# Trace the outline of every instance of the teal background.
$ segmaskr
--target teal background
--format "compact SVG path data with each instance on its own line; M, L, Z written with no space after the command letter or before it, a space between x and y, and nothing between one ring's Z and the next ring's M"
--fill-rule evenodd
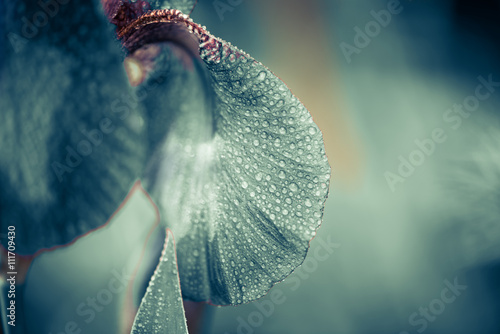
M309 109L324 134L327 153L333 170L330 196L326 204L324 222L311 246L305 265L273 289L282 291L284 302L270 307L271 295L262 299L260 308L255 304L214 309L211 333L498 333L500 256L499 195L499 109L500 91L495 92L455 129L443 118L447 110L474 93L480 75L500 81L498 57L498 20L500 9L498 1L440 1L434 2L400 1L401 11L358 53L352 54L349 62L342 51L341 42L355 46L355 26L362 28L375 18L369 12L387 9L389 1L243 1L219 17L213 3L201 1L192 17L207 25L210 31L248 52L280 76ZM437 144L433 153L392 191L384 175L387 171L397 173L400 155L407 159L418 147L414 142L430 138L435 128L443 129L446 140ZM409 317L421 307L437 306L441 291L455 279L467 289L430 321L419 313L410 324ZM320 241L329 239L340 245L325 259L313 255L323 249Z
M326 149L333 171L323 224L311 244L310 253L302 266L259 301L238 307L206 307L202 333L339 333L343 334L410 333L499 333L500 229L499 223L500 147L499 115L500 87L486 99L455 129L444 117L449 110L475 92L480 76L500 82L498 36L499 3L494 1L401 1L402 12L391 15L391 22L348 60L340 47L343 42L355 46L356 27L363 29L374 19L370 12L387 9L388 1L300 0L220 0L232 9L219 15L212 1L201 0L192 17L215 35L231 42L263 63L282 79L308 108L324 135ZM125 290L113 295L113 300L89 322L75 311L81 303L98 295L115 276L115 271L131 273L139 262L148 231L155 223L154 207L140 192L128 202L124 211L103 228L80 239L72 246L41 254L32 264L26 284L29 329L35 333L59 333L70 320L76 322L83 333L113 333L124 316ZM398 173L401 157L406 160L420 148L414 141L425 142L436 129L441 129L447 139L434 145L434 149L414 171L391 189L385 173ZM154 265L161 245L161 235L157 232L145 252L134 289L137 294ZM456 281L464 287L456 293L452 302L443 302L443 291ZM429 319L422 315L421 308L431 308ZM446 306L433 313L440 304Z

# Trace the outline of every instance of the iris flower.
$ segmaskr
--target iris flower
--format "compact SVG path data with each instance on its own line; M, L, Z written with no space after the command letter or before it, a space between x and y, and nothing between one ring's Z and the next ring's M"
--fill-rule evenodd
M23 43L27 46L16 53L4 46L5 60L1 65L1 120L7 132L2 132L4 142L12 145L2 145L0 215L2 232L13 222L18 230L19 253L32 254L46 248L62 245L102 225L115 211L134 182L139 179L157 204L167 236L164 251L141 304L133 328L133 333L187 332L181 300L205 301L218 305L236 305L250 302L265 295L272 286L286 277L304 261L310 242L321 222L329 186L330 168L325 154L322 135L306 109L282 81L263 65L231 44L211 35L205 28L193 22L188 15L194 7L194 1L152 1L102 0L106 18L117 27L114 35L94 3L59 5L58 13L38 35ZM25 8L16 9L28 17L36 11L36 1L24 0ZM24 74L31 73L33 78L28 85ZM14 28L6 18L3 27Z

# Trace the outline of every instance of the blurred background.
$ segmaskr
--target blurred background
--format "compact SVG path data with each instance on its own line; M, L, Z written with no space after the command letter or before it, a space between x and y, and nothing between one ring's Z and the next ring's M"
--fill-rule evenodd
M206 307L201 333L340 333L344 334L471 333L500 333L500 37L500 1L490 0L393 1L365 0L200 0L192 15L194 21L206 25L209 31L239 47L267 66L286 83L310 111L324 135L326 150L333 169L331 186L323 223L303 265L258 302L236 307ZM93 298L117 276L125 277L136 269L142 250L123 246L141 242L155 223L154 209L143 194L138 194L107 227L81 239L72 246L39 256L33 263L27 279L26 293L37 294L46 311L26 321L36 333L62 333L73 318L83 333L107 333L106 326L112 321L120 321L117 310L123 309L125 291L120 290L99 312L95 307L92 318L87 298ZM55 308L65 310L66 314L50 312ZM74 285L87 287L74 291Z
M282 79L308 108L324 134L326 150L333 169L330 196L326 204L324 220L304 265L285 281L274 288L282 291L284 301L261 311L272 296L265 297L260 307L254 304L214 309L210 333L500 333L500 84L485 100L473 99L481 77L500 83L500 0L469 1L463 0L420 1L264 0L240 1L225 11L217 10L216 2L202 0L193 14L194 19L206 25L210 31L253 55ZM449 284L462 286L452 302L441 293ZM429 143L436 128L443 136L432 151ZM330 255L321 240L339 244ZM413 172L403 169L400 156L414 166ZM428 150L421 156L417 142L428 143ZM465 103L463 115L452 109Z

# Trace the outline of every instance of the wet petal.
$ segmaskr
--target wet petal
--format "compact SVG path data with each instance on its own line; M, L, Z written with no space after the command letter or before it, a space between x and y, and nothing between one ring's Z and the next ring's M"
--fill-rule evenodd
M164 248L158 265L148 287L145 295L142 300L131 331L132 334L167 333L174 334L188 333L187 328L180 288L175 249L175 245L171 231L167 230Z
M197 269L209 264L209 276L211 289L209 298L216 304L237 304L251 301L264 295L273 284L282 280L304 260L309 242L320 224L329 184L330 170L325 154L321 132L313 122L309 113L280 80L266 68L238 50L223 42L216 47L212 44L203 46L201 55L211 73L216 102L217 131L213 142L214 174L204 209L200 209L198 219L202 221L205 214L209 217L208 232L198 224L193 227L200 239L207 238L211 244L209 257L205 263L192 256L183 256L179 260L186 295L193 292L193 297L203 293L194 282ZM188 251L189 242L178 247L181 252Z
M198 72L198 79L179 83L190 88L180 103L172 105L176 99L168 92L161 96L147 98L145 104L150 113L152 109L175 116L159 149L149 170L147 186L161 208L164 219L178 239L178 257L183 297L197 301L207 300L215 304L240 304L262 297L275 283L284 279L304 260L310 241L321 221L329 184L330 170L324 149L322 135L306 109L279 78L248 55L227 43L213 37L196 24L186 19L185 24L200 41L200 56L204 65ZM184 78L193 76L193 70L185 70ZM203 85L206 75L209 84Z

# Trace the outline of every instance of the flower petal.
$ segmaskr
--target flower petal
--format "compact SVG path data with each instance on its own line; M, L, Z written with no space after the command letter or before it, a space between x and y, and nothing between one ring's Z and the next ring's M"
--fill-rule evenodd
M201 54L211 74L216 102L216 135L213 142L215 174L211 185L212 191L206 202L207 217L211 217L207 231L199 225L192 227L199 235L196 239L207 238L211 244L208 262L211 292L209 297L215 304L238 304L251 301L264 295L274 283L282 280L302 263L307 252L309 240L315 235L315 230L319 227L328 190L330 170L324 150L322 135L308 112L283 83L266 68L226 43L222 43L219 48L204 47ZM184 255L194 242L183 243L181 239L179 249L183 255L179 259L185 295L196 298L201 292L196 284L196 270L204 265L196 257Z
M0 147L0 223L2 231L6 231L9 224L16 227L16 254L32 254L42 249L64 244L104 224L123 201L143 167L145 142L140 135L138 107L128 103L133 96L123 69L121 52L105 18L93 3L71 3L61 7L61 13L53 18L48 26L20 49L6 48L1 56L3 65L0 71L0 139L3 143ZM16 13L6 22L8 31L17 31L24 12L10 9L5 12ZM36 1L32 1L28 10L38 9ZM6 246L8 240L2 236L2 245ZM20 6L17 2L8 7Z
M169 108L178 109L168 133L152 164L146 186L158 203L167 224L173 231L178 241L178 258L183 297L197 301L210 301L215 304L239 304L249 302L262 296L277 282L281 281L303 262L311 239L320 224L328 191L330 168L325 154L322 135L306 109L279 78L251 57L227 43L213 37L190 21L186 23L200 40L200 55L205 67L199 74L198 84L189 84L184 103L172 106L171 92L146 100L146 109L162 106L166 114L173 115ZM204 91L200 86L206 74L209 82Z
M142 300L132 328L131 334L170 333L175 334L188 333L183 304L181 295L174 242L172 232L167 230L164 248L161 256L160 261L150 282L145 295Z

